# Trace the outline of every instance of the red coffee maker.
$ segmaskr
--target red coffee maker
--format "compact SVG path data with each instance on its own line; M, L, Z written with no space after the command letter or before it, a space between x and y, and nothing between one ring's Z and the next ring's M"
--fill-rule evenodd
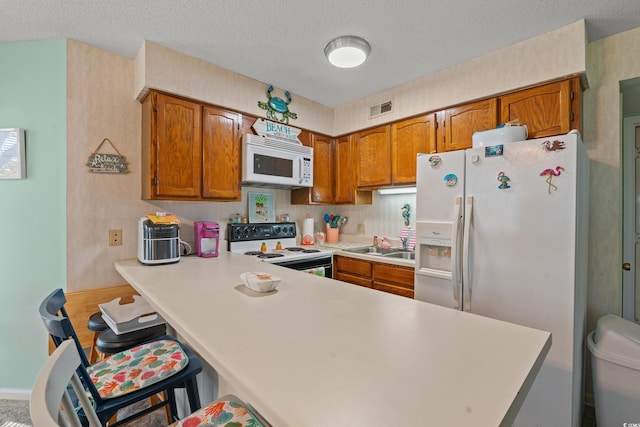
M196 248L196 254L201 257L218 257L219 237L219 224L215 222L199 221L194 223L195 242Z

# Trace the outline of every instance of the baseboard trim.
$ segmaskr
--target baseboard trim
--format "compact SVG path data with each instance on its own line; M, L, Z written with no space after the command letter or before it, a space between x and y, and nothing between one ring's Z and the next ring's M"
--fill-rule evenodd
M15 400L30 400L31 389L0 389L0 399Z

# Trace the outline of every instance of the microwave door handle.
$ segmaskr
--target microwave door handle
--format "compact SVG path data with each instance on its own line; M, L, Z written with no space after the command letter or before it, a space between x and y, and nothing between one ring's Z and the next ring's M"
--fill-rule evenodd
M303 160L302 156L298 156L299 164L299 184L302 184L304 179L303 166Z

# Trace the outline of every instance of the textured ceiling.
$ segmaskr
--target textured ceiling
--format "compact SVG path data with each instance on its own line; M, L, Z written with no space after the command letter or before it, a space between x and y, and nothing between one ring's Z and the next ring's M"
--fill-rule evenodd
M0 0L0 42L60 38L69 38L133 58L145 39L206 61L332 107L339 106L555 29L585 18L589 40L593 41L640 26L640 0L487 0L479 2L464 0L243 0ZM325 44L338 35L353 34L366 38L373 48L370 57L361 68L337 69L329 65L323 54Z

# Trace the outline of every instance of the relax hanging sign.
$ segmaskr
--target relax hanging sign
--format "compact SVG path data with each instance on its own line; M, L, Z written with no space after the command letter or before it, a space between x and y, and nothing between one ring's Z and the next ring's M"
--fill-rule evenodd
M106 137L99 145L94 152L90 155L86 164L89 168L89 172L100 173L129 173L128 164L125 156L121 155L112 142ZM99 151L105 142L108 142L118 154L106 153L100 153Z

